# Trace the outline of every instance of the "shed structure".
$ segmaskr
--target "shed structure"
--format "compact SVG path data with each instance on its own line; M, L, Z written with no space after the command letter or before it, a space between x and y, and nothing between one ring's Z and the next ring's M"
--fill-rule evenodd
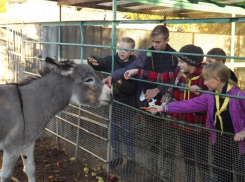
M59 7L59 16L55 16L57 20L50 22L29 22L6 24L0 24L4 33L0 35L6 35L4 52L6 57L8 70L12 71L14 75L12 81L18 81L24 74L35 75L37 68L41 67L43 58L47 56L53 57L58 60L67 59L76 59L80 62L84 62L91 55L103 56L116 54L117 44L121 37L130 36L136 40L136 54L142 51L146 51L151 45L150 32L155 25L164 24L170 29L170 45L177 50L187 44L194 44L202 47L205 53L213 47L220 47L226 51L227 64L237 75L240 87L244 90L245 59L244 47L245 43L245 0L129 0L125 1L107 0L56 0ZM91 108L85 108L72 104L55 116L46 129L43 137L54 140L69 153L77 159L82 161L85 157L89 167L94 168L101 167L110 174L115 174L125 182L137 182L188 181L188 172L194 174L194 181L200 181L204 178L208 181L220 181L213 171L220 170L233 175L235 182L245 178L245 174L233 167L227 166L227 159L222 160L223 167L219 167L212 163L213 158L211 141L206 147L202 146L198 149L204 138L196 134L193 150L207 151L208 161L204 161L202 156L185 157L180 146L180 135L183 136L183 130L179 129L187 126L198 132L202 130L206 139L209 137L207 128L201 127L181 121L155 116L140 110L115 101L113 107ZM135 158L127 156L127 148L125 142L120 137L121 148L112 148L111 129L112 125L116 127L119 133L130 133L134 138L135 145L132 147L135 152ZM132 127L130 131L112 122L112 116L121 118L126 117L130 118ZM112 152L120 154L125 161L114 169L109 168L109 162L113 157ZM130 175L124 174L125 162L130 160L136 162L136 171ZM100 9L101 15L92 20L82 19L80 15L84 12L91 12ZM72 6L78 17L69 21L64 15L65 8ZM228 143L234 148L228 157L237 162L238 158L232 156L237 153L235 141ZM36 38L28 36L28 28L34 25L37 34ZM197 166L204 165L210 172L203 171L201 167L185 167L186 161ZM224 133L221 135L227 137L231 142L234 135L229 133ZM102 78L109 74L102 72L97 74ZM156 148L152 151L148 148L151 143ZM187 143L193 136L186 136ZM156 136L159 142L154 143ZM225 142L220 146L226 146ZM224 176L225 180L231 180ZM219 155L223 154L221 150Z

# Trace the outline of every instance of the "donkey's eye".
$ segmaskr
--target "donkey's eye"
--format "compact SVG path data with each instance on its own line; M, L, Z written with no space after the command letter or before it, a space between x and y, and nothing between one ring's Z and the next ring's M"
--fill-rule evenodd
M92 78L88 78L84 81L87 83L90 83L94 81L94 79Z

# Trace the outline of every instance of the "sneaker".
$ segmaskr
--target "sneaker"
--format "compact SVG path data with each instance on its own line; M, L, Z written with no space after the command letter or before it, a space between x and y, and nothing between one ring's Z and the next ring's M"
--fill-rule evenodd
M122 165L123 161L123 159L122 158L119 158L115 159L109 162L109 166L110 170L111 170L115 169L118 165Z
M136 166L136 163L133 161L129 161L131 160L127 161L125 168L123 172L123 175L126 176L130 176L134 174Z

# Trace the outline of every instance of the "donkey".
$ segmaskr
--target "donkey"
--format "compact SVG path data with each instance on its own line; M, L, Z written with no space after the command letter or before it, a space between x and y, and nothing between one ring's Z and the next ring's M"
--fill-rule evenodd
M36 182L35 175L35 168L33 152L35 140L40 136L49 122L57 113L65 108L70 101L80 105L94 107L110 104L113 99L111 91L97 76L89 65L85 64L76 64L72 61L58 62L51 58L47 57L46 60L46 66L41 70L39 70L41 77L30 77L17 84L8 84L0 86L0 150L3 150L3 161L0 175L1 177L1 182L7 182L11 179L16 162L19 156L21 155L24 165L24 170L28 177L28 182Z

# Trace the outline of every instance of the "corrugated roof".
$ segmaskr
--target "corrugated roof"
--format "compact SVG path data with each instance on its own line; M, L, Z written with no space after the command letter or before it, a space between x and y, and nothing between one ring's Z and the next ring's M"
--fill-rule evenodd
M191 3L196 3L194 4L201 2L208 2L216 4L228 5L232 5L240 7L245 7L245 0L185 0L187 1L189 1ZM64 5L81 5L85 3L93 3L100 4L105 2L112 3L112 0L51 0L59 3L57 4ZM118 0L118 5L120 5L126 3L126 4L134 2L133 1L133 0L128 1ZM184 2L186 1L184 0L167 0L169 1L182 2L180 1ZM148 0L149 2L153 1L157 1L155 0ZM138 2L139 1L134 1L136 2ZM145 0L141 1L144 2L144 1ZM164 2L164 0L161 1ZM146 0L145 2L147 2Z
M241 6L245 7L245 0L205 0L213 3L218 3L222 4L231 5Z
M175 17L195 18L192 14L199 14L200 11L203 12L203 16L198 18L207 18L228 17L234 13L238 15L245 15L245 0L126 0L128 1L122 0L117 0L117 10L123 12L127 12L148 14L167 15L163 13L170 12L172 14L168 13L171 17L177 16ZM57 2L60 5L64 5L77 6L91 8L108 10L112 10L113 5L112 0L56 0L52 0Z

